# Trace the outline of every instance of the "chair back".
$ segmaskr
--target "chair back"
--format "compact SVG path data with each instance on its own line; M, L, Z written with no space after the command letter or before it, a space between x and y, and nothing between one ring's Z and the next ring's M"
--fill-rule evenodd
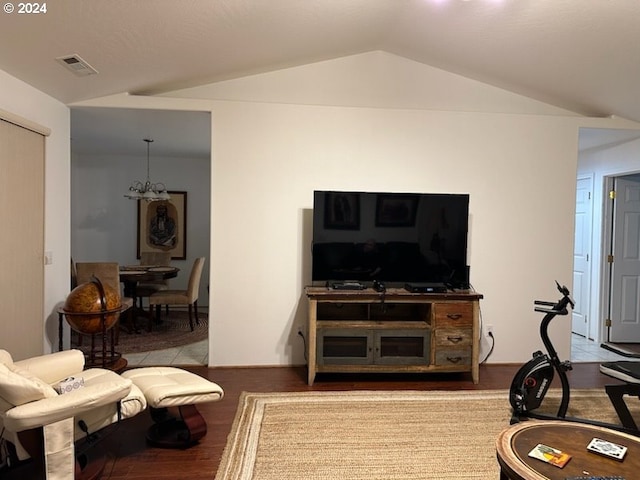
M150 265L165 266L169 266L171 262L171 252L140 252L140 265Z
M141 252L140 257L140 265L154 266L170 266L171 262L171 252ZM168 287L169 283L169 279L163 279L159 280L154 280L146 281L140 284L139 287L152 286L161 286ZM143 292L143 287L138 290Z
M187 291L187 294L189 298L189 302L192 303L198 299L199 287L202 273L205 261L205 257L199 257L195 259L190 275Z
M72 257L70 259L70 289L72 290L76 287L78 286L77 276L77 272L75 264Z
M77 285L90 282L93 274L105 285L107 285L114 289L121 298L119 271L119 264L116 262L76 262Z

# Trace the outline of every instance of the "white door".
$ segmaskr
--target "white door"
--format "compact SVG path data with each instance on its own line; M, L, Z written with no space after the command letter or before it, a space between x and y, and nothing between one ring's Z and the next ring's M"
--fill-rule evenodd
M590 307L590 269L591 247L592 199L592 177L579 178L577 182L576 199L575 229L574 252L573 283L572 295L576 303L572 311L572 332L587 337L589 330L589 320L588 315Z
M628 176L615 178L615 196L613 216L613 260L611 272L610 311L611 326L609 336L610 342L640 342L640 176Z

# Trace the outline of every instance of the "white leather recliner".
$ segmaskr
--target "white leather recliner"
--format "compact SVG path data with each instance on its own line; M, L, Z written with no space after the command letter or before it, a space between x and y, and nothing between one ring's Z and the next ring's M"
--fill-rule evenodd
M15 445L18 459L22 460L30 456L37 461L42 461L48 479L86 478L94 478L86 467L87 475L83 477L82 468L74 456L74 442L118 421L132 417L145 409L147 405L145 397L139 388L130 380L112 371L99 368L84 370L85 356L80 350L63 351L14 362L8 352L0 349L0 435ZM60 382L72 376L84 386L59 395L56 389Z

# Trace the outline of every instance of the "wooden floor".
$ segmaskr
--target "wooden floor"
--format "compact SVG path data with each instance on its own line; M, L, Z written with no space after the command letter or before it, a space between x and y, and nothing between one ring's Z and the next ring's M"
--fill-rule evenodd
M107 467L102 478L114 480L166 480L170 479L213 480L233 421L241 392L264 392L342 390L443 390L508 389L519 365L481 365L480 370L480 383L474 386L468 374L440 374L405 376L381 375L319 375L311 388L306 383L306 368L224 368L186 367L191 371L218 383L225 391L225 398L218 402L200 405L199 409L208 421L208 432L198 445L186 450L171 450L148 447L145 441L145 430L151 423L148 412L144 412L112 429L101 445L108 453ZM572 388L601 388L612 380L599 373L599 363L578 363L569 374ZM0 475L2 479L37 478L25 473L26 465L21 472Z

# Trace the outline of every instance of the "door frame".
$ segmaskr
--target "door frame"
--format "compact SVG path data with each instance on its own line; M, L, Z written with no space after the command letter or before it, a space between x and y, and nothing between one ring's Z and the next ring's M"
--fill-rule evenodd
M613 203L609 197L609 192L613 190L616 177L625 175L609 175L604 177L603 186L604 190L603 195L602 226L602 246L601 259L602 257L600 276L601 279L599 292L601 309L599 313L600 325L599 331L601 342L608 342L609 338L609 328L606 324L606 319L609 319L611 308L611 276L612 270L607 259L613 248Z
M592 302L591 297L594 290L593 285L593 275L592 266L594 257L593 254L593 228L594 210L593 206L595 198L594 191L594 176L592 172L587 174L577 175L576 184L581 180L586 180L589 184L589 191L591 203L589 214L589 230L587 234L589 237L589 242L587 254L589 258L588 262L588 267L584 273L589 286L586 292L582 292L582 305L583 309L582 313L586 316L587 321L585 338L591 340L598 340L599 334L597 327L594 329L594 319L592 313ZM574 230L574 263L575 261L575 256L576 242L575 238L576 230ZM575 280L575 262L574 264L574 282ZM576 204L576 219L577 217L577 202ZM573 316L572 318L572 333L573 331ZM572 288L575 289L575 284Z

